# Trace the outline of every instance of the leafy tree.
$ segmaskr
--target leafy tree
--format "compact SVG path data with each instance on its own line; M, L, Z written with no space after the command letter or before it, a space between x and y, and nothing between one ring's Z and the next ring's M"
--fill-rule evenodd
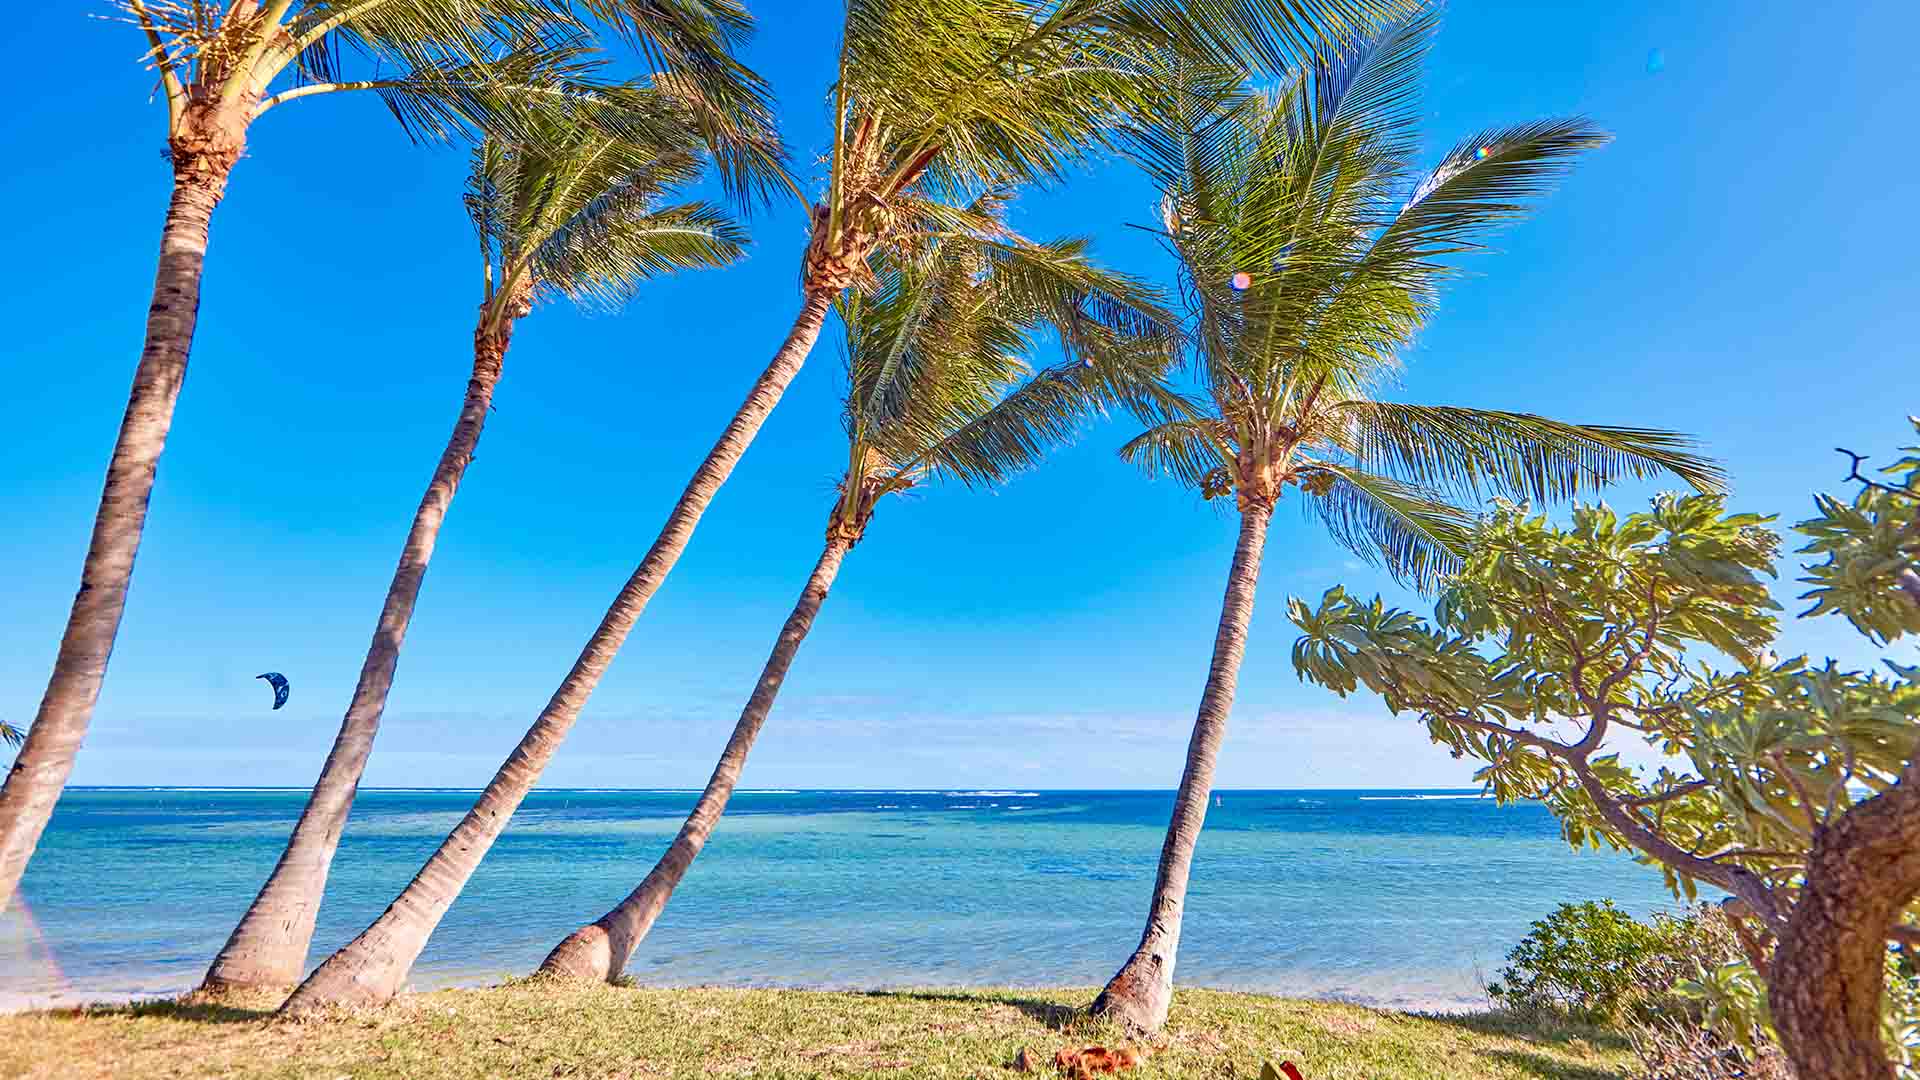
M1461 563L1472 517L1459 503L1484 491L1559 499L1627 477L1670 471L1704 488L1719 483L1716 468L1684 450L1685 438L1661 431L1567 423L1522 413L1389 402L1379 395L1396 370L1397 356L1432 312L1454 255L1476 251L1487 234L1512 220L1603 135L1583 119L1554 120L1482 132L1460 144L1424 175L1414 166L1419 136L1417 90L1435 19L1424 13L1298 70L1273 94L1216 94L1222 74L1194 65L1177 65L1151 123L1132 132L1132 154L1162 190L1163 242L1177 259L1189 330L1186 357L1205 394L1127 444L1121 453L1151 473L1166 472L1210 498L1233 497L1240 528L1210 665L1140 945L1095 1001L1095 1011L1152 1032L1167 1016L1187 881L1235 689L1270 519L1284 493L1294 487L1337 541L1416 584L1428 585Z
M1862 1080L1891 1078L1890 1049L1912 1066L1917 1014L1886 1010L1912 998L1885 995L1889 941L1920 944L1920 757L1920 669L1887 661L1887 675L1773 655L1777 608L1766 586L1781 542L1764 517L1726 514L1720 497L1662 495L1647 512L1621 517L1603 505L1579 508L1566 529L1513 504L1501 504L1475 529L1470 553L1445 590L1431 622L1330 589L1317 606L1291 600L1290 617L1302 631L1293 658L1301 677L1346 695L1365 685L1393 711L1417 714L1435 741L1486 764L1477 775L1500 800L1540 799L1559 817L1569 842L1633 849L1688 897L1701 882L1724 890L1785 1050L1802 1075ZM1809 569L1811 616L1837 611L1882 645L1920 630L1920 602L1906 589L1920 546L1920 455L1893 465L1904 486L1864 485L1851 501L1821 495L1817 516L1797 527L1823 561ZM1616 737L1636 737L1677 760L1652 770L1629 768L1607 744ZM1707 981L1723 983L1722 1003L1738 998L1739 972L1719 972ZM1731 657L1738 666L1724 671L1697 657L1702 650Z
M764 116L763 88L728 52L749 23L731 0L368 0L116 0L128 19L144 33L167 109L167 151L173 178L143 350L108 469L81 578L50 679L27 740L0 789L0 905L11 897L66 782L86 731L119 627L157 468L185 374L195 326L210 224L254 122L268 112L316 95L354 91L378 94L412 135L440 138L475 124L514 131L517 117L549 111L547 88L574 75L568 68L588 15L625 33L658 59L700 107L701 123L735 176L762 176L769 166L758 144L734 136ZM364 60L365 77L349 77L353 60Z
M561 743L641 614L683 553L701 517L807 359L835 302L848 290L874 284L870 260L934 239L994 235L1001 225L966 209L978 190L1061 178L1070 162L1113 141L1120 120L1152 97L1155 57L1175 53L1211 59L1272 59L1310 49L1324 32L1346 33L1395 5L1379 0L1202 0L1185 7L1167 0L851 0L846 9L836 82L831 93L833 139L824 194L809 210L812 229L800 266L801 307L786 338L687 485L661 531L547 705L467 814L382 917L312 974L285 1006L294 1012L336 1002L385 1000L396 992L425 941Z
M863 540L881 499L947 480L974 487L995 484L1037 461L1051 445L1073 436L1087 415L1118 405L1151 408L1168 355L1171 321L1151 289L1091 265L1080 240L1035 243L1006 233L952 238L879 261L876 287L841 299L848 365L842 419L848 442L848 462L828 517L824 548L764 667L709 782L667 851L631 894L598 920L569 934L541 964L541 974L608 980L618 977L718 823L760 729L848 553ZM1065 354L1057 365L1034 373L1025 361L1048 337L1058 338ZM1005 193L995 192L968 210L987 219L1000 219Z
M564 298L578 303L616 308L656 275L727 264L741 255L746 235L721 209L703 202L667 203L668 193L697 181L704 168L698 116L671 93L642 85L616 88L601 97L620 100L628 131L648 134L646 142L611 135L594 126L549 120L539 126L538 140L515 147L488 138L475 149L465 199L483 254L482 300L473 336L473 365L461 411L412 522L340 733L281 859L210 968L205 987L291 987L301 977L331 862L379 727L407 629L442 522L477 447L515 327L541 299Z

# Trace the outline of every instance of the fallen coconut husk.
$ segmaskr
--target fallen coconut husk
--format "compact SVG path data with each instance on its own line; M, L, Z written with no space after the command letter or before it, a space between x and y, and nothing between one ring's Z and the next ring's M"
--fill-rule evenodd
M1114 1074L1137 1066L1142 1058L1142 1053L1131 1048L1123 1047L1110 1049L1099 1045L1092 1045L1077 1049L1069 1048L1057 1052L1054 1061L1055 1067L1075 1080L1086 1080L1097 1075Z

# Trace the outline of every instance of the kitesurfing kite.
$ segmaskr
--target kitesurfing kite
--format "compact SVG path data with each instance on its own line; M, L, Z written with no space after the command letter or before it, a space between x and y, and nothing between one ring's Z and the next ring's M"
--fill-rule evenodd
M288 701L290 690L290 685L287 679L281 674L277 672L268 672L256 676L257 679L267 680L273 688L274 696L273 710L278 710Z

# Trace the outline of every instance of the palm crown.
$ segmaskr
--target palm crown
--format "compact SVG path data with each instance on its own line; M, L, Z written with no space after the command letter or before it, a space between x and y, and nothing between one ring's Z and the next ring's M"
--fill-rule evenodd
M1269 66L1306 52L1327 34L1346 34L1395 7L1398 0L1207 0L1185 5L1163 0L848 0L836 82L831 91L833 140L825 194L817 207L802 287L833 292L866 279L865 259L913 216L900 205L918 193L953 199L993 184L1058 179L1082 153L1110 143L1122 120L1150 102L1155 84L1153 58L1170 50L1200 58Z
M982 229L942 235L877 261L874 287L845 295L839 304L846 330L846 391L842 418L851 453L829 529L857 541L879 497L943 476L969 485L992 484L1034 463L1047 448L1071 436L1086 418L1115 406L1153 413L1172 352L1173 321L1154 288L1090 263L1082 239L1035 242L1013 234L1003 223L1006 193L996 189L959 211ZM1051 341L1061 347L1061 361L1035 372L1024 358Z
M751 19L736 0L237 0L226 5L203 0L118 0L149 40L147 59L158 73L176 156L235 152L244 127L268 109L311 95L364 90L379 95L415 137L441 138L477 126L521 140L538 134L525 126L559 103L571 108L597 94L591 71L598 63L583 46L596 28L608 28L633 43L693 114L693 123L711 147L730 195L743 196L783 179L784 152L774 136L767 86L732 56L751 29ZM623 120L618 97L598 101L610 125Z
M1621 478L1671 471L1702 490L1719 486L1719 470L1686 450L1686 438L1656 430L1565 423L1523 413L1391 403L1375 396L1397 371L1399 354L1433 310L1440 285L1455 271L1446 257L1480 250L1488 233L1513 220L1603 134L1583 119L1557 119L1484 131L1460 143L1424 176L1416 171L1418 81L1434 18L1424 12L1306 66L1269 94L1216 91L1229 77L1197 65L1170 65L1168 91L1148 122L1129 131L1130 152L1162 189L1162 240L1176 257L1188 321L1189 363L1203 388L1176 417L1144 431L1121 451L1151 473L1167 472L1204 493L1270 509L1288 485L1299 487L1339 542L1423 587L1458 565L1471 515L1457 504L1489 494L1541 500L1565 498Z
M502 321L524 315L543 294L614 308L626 302L645 279L685 269L722 266L741 256L745 233L721 208L699 201L667 204L667 193L698 178L704 162L697 127L675 122L685 114L678 98L643 86L616 87L626 116L643 119L648 139L615 136L594 125L547 119L537 140L515 146L487 138L475 148L464 202L477 232L485 266L484 326L497 329Z

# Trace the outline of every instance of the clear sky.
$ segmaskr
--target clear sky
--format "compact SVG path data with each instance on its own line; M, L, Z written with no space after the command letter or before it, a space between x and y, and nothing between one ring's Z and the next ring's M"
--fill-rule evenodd
M1402 397L1694 431L1734 474L1738 507L1803 518L1809 491L1838 482L1837 444L1884 452L1917 410L1914 120L1920 7L1873 0L1813 16L1799 3L1562 5L1456 0L1429 66L1427 125L1433 155L1479 127L1583 111L1617 135L1450 293L1409 359ZM409 517L456 412L468 366L480 268L460 202L461 152L410 146L374 99L305 100L262 119L215 220L200 328L113 663L75 783L308 785L334 736ZM887 505L847 564L745 774L749 787L1173 787L1203 677L1233 538L1233 520L1175 486L1141 480L1112 451L1132 431L1114 422L996 494L947 489ZM659 282L619 316L543 307L521 325L482 445L441 538L366 782L372 785L481 785L547 699L794 314L803 216L783 206L755 217L752 256L736 268ZM16 56L0 183L13 259L0 458L0 717L30 720L51 666L138 349L167 191L162 117L133 30L58 2L23 5L7 21ZM824 338L547 772L548 785L687 787L701 784L815 555L841 452L838 349ZM1465 785L1470 771L1368 698L1341 702L1292 676L1284 598L1339 584L1391 589L1284 507L1273 533L1220 784L1231 787ZM762 0L750 62L771 80L805 173L823 145L839 10L827 0ZM1150 193L1124 165L1109 163L1019 203L1017 221L1030 235L1091 234L1108 264L1164 279L1165 258L1126 223L1152 220ZM1866 660L1842 624L1795 631L1797 647ZM271 713L265 670L292 678L292 703Z

